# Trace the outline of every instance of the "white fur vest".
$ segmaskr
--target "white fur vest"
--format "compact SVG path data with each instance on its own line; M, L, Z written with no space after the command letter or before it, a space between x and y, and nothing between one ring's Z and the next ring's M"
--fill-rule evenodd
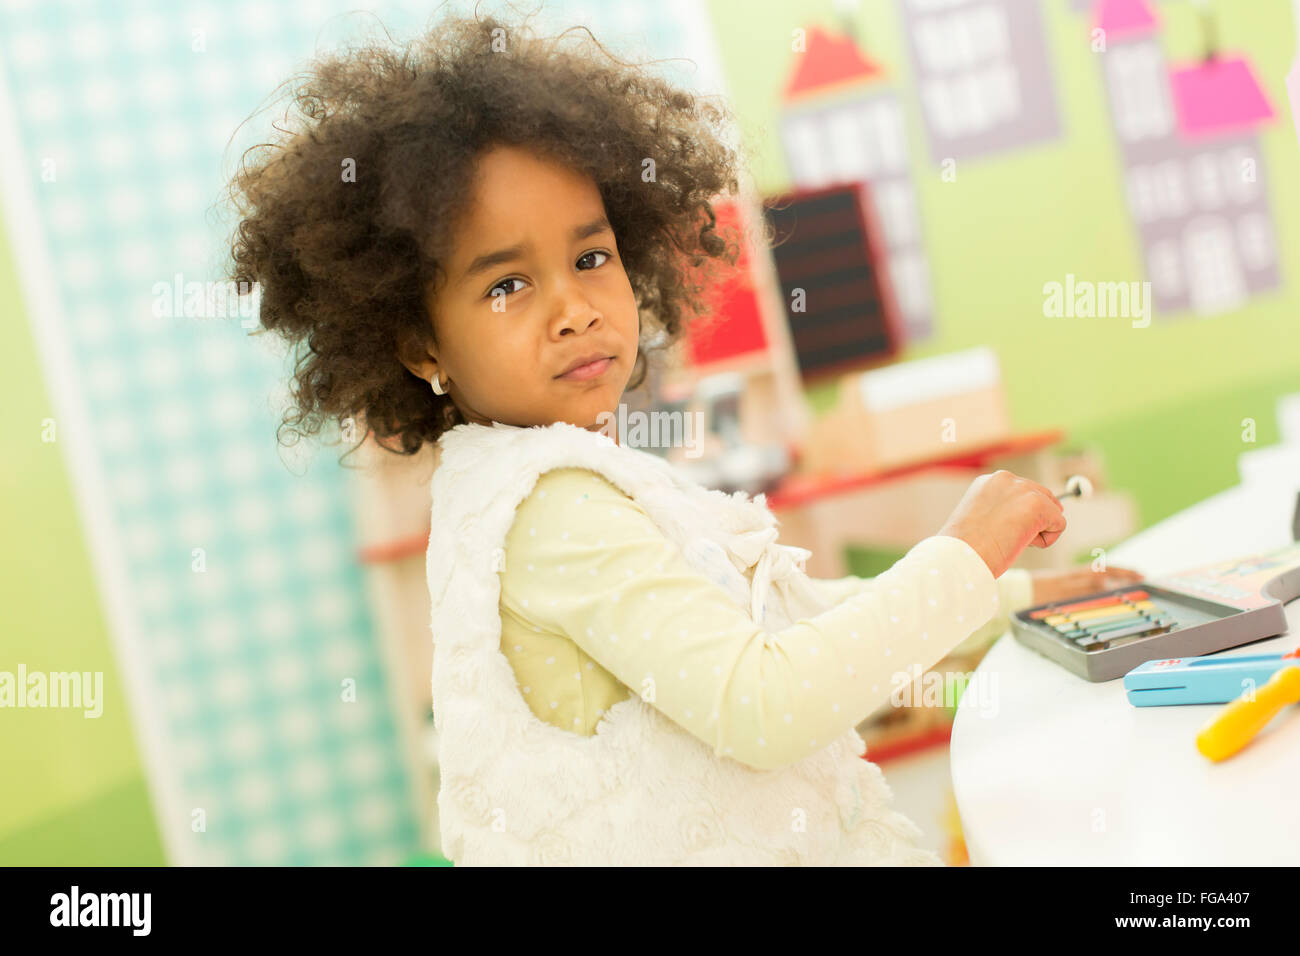
M784 769L759 771L718 753L635 695L609 708L591 737L560 729L535 717L525 700L500 645L500 572L504 567L504 543L517 508L543 472L560 467L583 467L601 474L636 501L693 566L719 583L764 630L778 630L827 606L802 570L808 552L776 543L776 522L763 497L705 489L661 458L565 422L547 426L459 425L439 438L440 461L432 479L432 523L427 562L433 644L432 695L441 779L438 802L443 854L459 865L943 865L937 856L914 845L920 831L912 821L889 807L893 797L878 766L864 759L865 742L852 728L821 750Z

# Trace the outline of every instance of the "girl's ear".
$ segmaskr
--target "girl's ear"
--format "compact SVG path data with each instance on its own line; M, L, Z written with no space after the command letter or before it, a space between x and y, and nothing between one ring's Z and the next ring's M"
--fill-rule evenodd
M408 330L399 331L397 351L399 361L408 371L427 382L438 370L436 355L427 341L423 341Z

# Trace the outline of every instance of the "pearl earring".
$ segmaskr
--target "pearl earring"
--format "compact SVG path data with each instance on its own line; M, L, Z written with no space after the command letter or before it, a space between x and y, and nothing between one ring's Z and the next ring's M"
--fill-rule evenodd
M443 386L441 385L439 377L436 372L431 379L431 384L434 394L440 396L446 395L447 393Z

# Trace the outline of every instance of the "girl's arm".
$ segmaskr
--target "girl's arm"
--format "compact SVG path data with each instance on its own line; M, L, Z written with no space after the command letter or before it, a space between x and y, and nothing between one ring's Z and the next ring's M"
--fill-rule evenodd
M998 610L993 617L954 649L954 653L964 653L978 650L1002 636L1010 626L1010 614L1034 604L1034 586L1032 572L1026 569L1013 568L1006 571L997 581L999 600ZM865 590L873 579L850 575L836 579L810 579L830 605L838 604Z
M920 542L889 570L865 582L862 589L834 607L775 633L760 628L717 584L692 568L636 502L594 471L572 467L545 473L519 508L505 545L508 574L503 575L502 606L533 625L566 635L627 687L717 752L760 770L785 767L821 749L886 703L897 686L933 666L998 612L999 588L983 559L963 540L935 535Z

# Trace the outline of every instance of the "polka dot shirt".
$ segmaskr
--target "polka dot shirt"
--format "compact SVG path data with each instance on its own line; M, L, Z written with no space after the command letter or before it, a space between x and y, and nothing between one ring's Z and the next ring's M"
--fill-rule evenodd
M561 468L544 473L517 510L500 559L502 650L534 715L563 730L589 736L610 707L636 694L716 751L761 770L788 766L827 744L887 703L901 675L913 668L927 670L959 646L1003 633L1009 611L1029 605L1033 591L1028 572L1013 568L996 581L978 554L961 539L937 535L923 540L889 570L876 577L816 581L829 609L772 633L755 624L722 587L688 564L640 505L599 474L584 468Z

